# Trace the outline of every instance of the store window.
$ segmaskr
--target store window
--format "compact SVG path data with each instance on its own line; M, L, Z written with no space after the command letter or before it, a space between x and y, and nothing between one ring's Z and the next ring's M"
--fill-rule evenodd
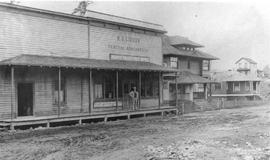
M98 73L98 74L94 76L94 95L95 99L100 99L98 100L107 99L111 99L115 98L115 75L112 74L114 73L107 73L103 72L105 73Z
M103 97L103 87L102 86L104 85L100 84L95 84L94 91L95 89L95 98L100 99L104 98Z
M66 81L64 77L62 77L61 82L60 95L59 99L60 97L60 103L61 105L66 104ZM59 87L58 89L59 83L59 81L57 80L55 80L54 85L55 83L54 88L54 103L57 104L58 104L58 93Z
M159 94L158 75L148 73L144 73L143 75L142 73L141 84L141 97L144 98L158 97ZM151 78L151 82L150 80Z

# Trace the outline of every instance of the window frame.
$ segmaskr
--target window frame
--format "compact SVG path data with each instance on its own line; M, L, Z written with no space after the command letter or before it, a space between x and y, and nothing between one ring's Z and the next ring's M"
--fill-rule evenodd
M96 102L103 101L112 101L116 99L116 90L115 77L111 75L113 75L113 73L110 73L108 76L108 73L103 73L99 76L101 77L94 77L97 79L94 79L94 85L93 89L94 97L94 101L98 101ZM106 94L108 93L105 93L109 90L106 89L106 83L108 83L107 79L108 80L109 80L111 84L112 85L108 85L111 86L112 97L110 98L106 98ZM97 93L96 92L96 85L102 85L102 95L101 99L100 97L96 97Z
M141 79L141 91L140 95L142 99L148 99L155 98L159 97L159 80L158 75L156 75L153 73L149 74L143 73ZM150 91L146 89L148 88L146 87L149 87L151 91L151 92L150 96L147 92ZM154 79L154 81L149 81L149 77L150 78Z
M62 106L67 105L67 90L66 81L66 77L61 77L61 82L60 99L61 100L61 91L63 95L62 96L62 101L61 101L60 101L60 105ZM59 82L60 81L56 80L54 82L53 95L54 93L53 100L53 104L56 105L58 104L58 88Z
M173 68L178 68L178 57L169 57L170 67ZM172 65L173 64L175 65Z

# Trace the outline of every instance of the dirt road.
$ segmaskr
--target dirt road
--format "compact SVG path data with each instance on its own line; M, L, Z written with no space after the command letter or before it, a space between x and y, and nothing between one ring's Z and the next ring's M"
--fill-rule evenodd
M46 129L42 129L30 131L0 132L0 159L7 160L12 159L59 160L63 159L72 160L77 159L106 160L141 160L178 159L195 159L242 160L270 160L270 104L262 106L222 110L188 114L181 116L151 117L120 121L87 125Z

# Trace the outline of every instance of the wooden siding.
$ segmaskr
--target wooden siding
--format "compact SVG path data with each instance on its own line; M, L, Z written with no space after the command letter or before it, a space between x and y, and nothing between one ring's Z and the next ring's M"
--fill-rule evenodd
M0 119L6 119L11 117L11 92L10 75L10 69L7 67L1 67L0 70Z
M1 37L0 42L0 47L1 55L0 60L12 57L21 54L35 54L50 55L69 56L87 58L88 54L87 41L88 43L87 25L82 24L44 18L25 15L2 11L0 11L0 33Z
M0 60L16 56L20 54L30 54L49 55L64 56L85 58L89 58L89 48L90 50L90 58L97 59L109 59L109 55L113 53L116 54L121 54L137 56L146 56L150 58L150 62L162 65L162 55L161 51L162 45L160 36L146 34L120 30L120 27L107 27L109 28L93 26L88 27L87 23L80 23L75 21L71 21L49 18L45 16L41 17L23 14L19 12L15 13L0 9L0 33L1 37L0 42L0 49L1 55ZM117 41L118 36L130 37L139 39L139 43L134 43L126 41ZM122 49L116 48L110 48L109 45L115 45L123 47Z
M98 27L92 26L90 28L90 58L97 59L105 59L109 60L110 54L118 54L134 56L141 56L148 57L150 58L150 62L161 65L162 64L161 41L161 37L131 32L119 30L116 30ZM138 38L140 41L139 43L125 42L119 42L117 39L118 36L130 37L134 38ZM127 47L130 47L134 49L141 49L140 51L128 50ZM115 46L115 48L110 48L110 46ZM118 48L121 47L121 49Z

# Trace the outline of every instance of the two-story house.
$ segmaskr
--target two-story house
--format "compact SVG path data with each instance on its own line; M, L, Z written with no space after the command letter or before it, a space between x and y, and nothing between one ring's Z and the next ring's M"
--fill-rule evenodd
M257 70L258 70L257 66L257 62L256 62L253 60L249 58L243 57L241 58L237 61L235 63L236 72L237 70L238 72L246 74L246 75L251 74L257 75Z
M197 99L207 99L209 91L209 85L212 81L208 79L210 68L211 60L216 60L219 59L211 55L197 49L203 46L192 41L187 38L179 36L163 36L163 62L165 66L176 69L179 72L172 74L164 74L164 88L163 92L164 97L164 101L170 102L187 101L193 101ZM173 78L176 77L176 79Z
M48 123L58 119L80 120L79 122L92 116L100 114L104 115L118 113L122 111L128 112L130 108L129 92L136 87L139 93L137 104L139 109L150 110L163 108L162 73L175 72L172 68L163 67L162 42L162 37L166 32L162 25L96 12L89 12L87 16L80 16L4 3L0 3L0 98L0 119L4 122L16 123L26 116L30 124L35 120L44 123Z
M244 57L235 62L236 67L235 70L233 70L222 72L217 72L213 73L213 75L212 79L216 82L212 87L212 96L218 98L224 98L230 100L245 98L250 100L254 100L255 99L260 98L260 83L261 79L259 78L257 72L258 74L257 64L255 61L249 58L244 58Z

